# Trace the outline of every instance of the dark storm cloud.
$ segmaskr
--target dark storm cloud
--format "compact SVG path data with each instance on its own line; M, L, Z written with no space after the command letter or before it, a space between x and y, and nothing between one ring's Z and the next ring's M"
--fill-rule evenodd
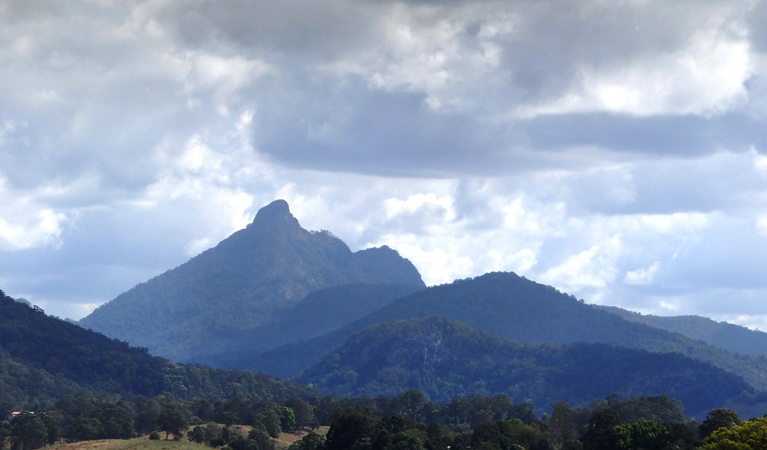
M665 115L646 117L638 117L621 114L598 113L541 116L519 124L520 128L524 129L528 145L535 148L556 150L572 146L592 146L630 152L687 157L706 155L723 148L740 151L753 147L766 148L767 140L760 123L748 116L737 114L710 117L687 115Z
M688 2L670 3L648 8L629 3L553 2L487 2L421 3L408 12L399 2L333 2L323 5L296 0L274 4L199 1L164 5L152 16L188 48L263 57L277 68L274 79L260 88L243 93L258 105L256 141L260 150L291 166L368 173L422 175L495 174L500 170L518 170L536 166L513 149L555 150L583 145L630 152L689 156L709 153L721 147L740 149L749 145L762 145L764 138L750 118L736 115L659 114L639 116L631 113L562 111L529 119L517 118L499 122L495 117L519 106L551 101L567 93L580 78L584 69L607 72L638 60L658 55L684 51L690 40L716 13L716 4L707 2L708 14L691 14ZM386 73L401 59L419 55L398 55L396 36L387 27L386 14L401 14L401 26L426 44L425 52L444 53L451 49L460 53L448 55L443 67L455 81L453 93L433 92L427 80L437 74L414 74L408 85ZM491 74L473 70L471 61L490 46L498 53ZM319 69L350 59L359 63L358 73L334 74ZM730 36L727 25L737 17L723 6L719 19L722 36ZM370 78L381 75L388 87L377 87ZM435 108L428 101L445 97L445 105Z
M498 167L497 163L504 161L502 154L514 144L505 126L497 127L463 115L435 113L429 110L421 93L388 92L372 91L356 79L345 84L341 91L331 98L304 99L292 109L286 109L283 102L280 111L265 110L260 115L258 130L255 137L258 147L286 165L368 173L443 176L450 175L459 166L464 173L516 170L513 166ZM487 169L488 159L496 155L494 168ZM307 103L313 108L300 108Z

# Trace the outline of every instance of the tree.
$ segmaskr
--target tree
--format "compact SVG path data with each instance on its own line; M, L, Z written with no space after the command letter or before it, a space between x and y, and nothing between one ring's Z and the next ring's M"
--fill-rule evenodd
M273 408L269 408L263 413L259 417L256 424L264 429L270 437L274 438L278 438L281 432L281 423L280 416Z
M587 432L582 438L583 443L587 449L598 450L609 450L611 444L611 435L613 428L624 424L618 412L612 409L602 409L593 413L589 423Z
M217 443L219 440L223 443L221 445L226 444L222 437L223 431L222 427L216 423L210 422L205 427L206 438L211 445L211 446L215 447L217 445L213 445L214 439Z
M235 412L231 411L225 411L221 416L222 423L224 424L227 429L236 423L239 423L239 418L237 414Z
M290 446L288 450L320 450L324 444L325 440L322 436L314 432L310 432L300 440L295 442Z
M135 430L139 435L147 434L158 428L158 419L162 409L160 402L163 398L159 396L150 400L143 396L138 395L134 400L135 418L134 422Z
M390 448L398 450L422 450L424 449L422 441L417 437L407 432L400 432L391 437L390 444Z
M8 439L12 433L11 424L7 421L2 421L0 424L0 448L5 449L7 444ZM0 294L2 294L2 291L0 291Z
M252 429L248 434L248 440L254 442L259 450L272 450L274 447L274 443L271 438L267 435L265 431L261 429Z
M331 422L325 445L326 450L365 450L370 448L380 429L380 419L372 414L372 411L366 407L350 407L337 410L331 417Z
M166 435L165 439L168 440L170 434L179 435L183 432L181 431L186 428L188 423L186 413L182 405L175 402L169 401L163 408L160 413L158 419L158 423L161 430L166 432Z
M708 437L704 440L700 450L742 450L763 449L767 448L767 418L756 418L730 428L723 427L716 430Z
M318 423L314 413L314 407L308 403L298 398L293 398L285 401L285 406L291 408L294 413L297 428L316 427Z
M280 425L281 431L286 432L290 432L296 430L296 419L295 414L292 408L288 407L282 407L280 417Z
M509 449L511 445L511 441L508 436L503 436L497 423L493 421L489 420L479 424L474 428L472 438L472 448L484 448Z
M51 415L47 414L41 414L40 416L46 428L46 444L53 445L60 439L61 435L61 427L57 419Z
M232 450L262 450L255 441L249 439L243 438L237 438L230 443L229 446Z
M190 441L200 444L207 440L206 429L199 425L196 425L192 430L187 433L187 436Z
M553 410L550 416L548 424L554 437L559 443L563 443L575 440L577 437L572 408L563 400L553 404Z
M662 450L666 448L670 442L670 434L667 428L663 424L652 421L640 421L629 424L624 424L616 426L604 434L599 442L600 446L596 447L587 447L592 449L609 450L633 450L637 449L648 450Z
M65 434L65 437L68 441L73 442L91 440L97 439L104 434L104 428L102 423L98 419L91 417L84 417L80 416L71 420Z
M32 414L21 415L13 419L11 423L11 446L12 450L33 450L41 447L46 444L48 436L48 430L40 416Z
M719 428L730 428L742 424L742 421L736 412L725 408L720 408L716 409L712 409L707 415L706 418L700 426L699 430L702 438L706 438Z

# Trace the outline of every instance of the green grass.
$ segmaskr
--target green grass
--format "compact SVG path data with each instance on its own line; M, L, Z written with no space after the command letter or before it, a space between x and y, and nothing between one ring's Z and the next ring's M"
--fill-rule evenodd
M137 439L121 440L119 439L105 440L83 441L54 447L57 450L206 450L210 450L208 446L192 443L187 441L159 440L149 440L145 438L135 438Z
M57 445L52 448L55 450L213 450L204 444L197 444L190 442L185 438L179 441L169 440L149 440L146 436L125 440L117 439L84 441L68 444ZM276 449L282 449L286 448L296 441L301 439L307 432L300 433L283 433L278 439L274 440ZM329 427L320 427L312 431L324 436L327 432ZM251 427L245 426L237 426L242 429L242 433L246 436ZM165 433L160 433L163 437Z

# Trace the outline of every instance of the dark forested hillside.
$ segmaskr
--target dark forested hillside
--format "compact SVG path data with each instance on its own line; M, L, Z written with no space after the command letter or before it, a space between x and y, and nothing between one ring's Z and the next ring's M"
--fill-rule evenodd
M710 365L676 354L659 354L598 344L518 344L447 318L430 317L415 320L390 322L372 326L357 334L298 377L301 381L337 395L366 396L395 395L410 389L418 389L428 394L433 401L447 401L455 395L478 393L482 395L504 394L517 400L546 406L561 399L573 405L585 405L596 399L611 395L634 396L666 394L681 401L689 411L699 413L720 405L744 391L753 390L743 379Z
M552 287L537 283L512 273L490 273L473 279L462 280L421 291L400 299L361 320L349 328L361 329L365 326L397 319L407 319L432 315L441 315L454 318L474 327L520 342L546 342L569 343L579 342L602 343L660 353L677 352L697 360L710 362L720 368L738 374L757 389L767 389L767 358L733 353L682 335L628 321L558 291Z
M84 326L141 347L147 347L153 353L176 360L194 360L194 356L226 351L228 343L241 332L254 330L276 318L282 312L299 302L309 293L325 287L356 283L399 283L425 287L419 274L410 262L388 247L369 249L354 253L340 240L327 232L311 232L303 229L291 214L286 201L278 200L261 209L248 227L235 233L217 245L180 266L137 286L98 308L80 322Z
M437 315L454 318L469 325L518 342L601 343L659 353L677 352L697 360L710 362L720 368L738 374L757 389L767 389L767 358L736 354L684 336L642 324L634 323L578 300L551 287L537 283L511 273L490 273L482 276L425 289L403 297L359 320L334 332L297 345L291 344L260 354L243 352L240 358L246 368L285 377L291 376L314 363L317 359L362 329L378 323Z
M708 318L697 316L672 316L668 317L642 314L611 306L599 306L604 310L615 314L629 321L643 324L671 332L680 334L690 338L703 341L721 348L735 352L763 356L767 356L767 333L724 322L717 322Z
M242 396L268 398L308 397L313 391L293 382L284 382L265 375L248 372L214 369L202 366L180 365L149 354L145 350L133 348L124 343L46 315L40 310L15 301L0 291L0 386L4 408L13 404L15 408L68 395L78 395L98 393L130 397L139 394L149 397L164 394L180 399Z

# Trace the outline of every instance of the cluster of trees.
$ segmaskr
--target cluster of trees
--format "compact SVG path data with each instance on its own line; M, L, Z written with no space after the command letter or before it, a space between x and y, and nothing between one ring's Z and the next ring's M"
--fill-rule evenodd
M111 438L125 439L148 434L155 439L180 439L183 435L193 442L237 450L273 450L273 440L283 432L299 430L316 430L319 425L330 425L326 437L313 431L294 444L290 450L525 450L571 449L600 450L662 450L703 448L709 450L750 447L722 447L723 443L753 440L755 434L767 435L767 418L742 423L736 412L724 409L711 410L705 421L685 420L682 404L665 396L622 399L614 395L585 407L574 409L564 402L556 402L549 412L537 417L533 404L514 403L506 396L457 396L447 403L433 403L423 392L412 390L394 396L365 399L325 396L306 401L300 398L292 398L280 403L256 398L202 399L179 401L162 395L151 398L137 396L132 401L94 396L61 398L49 411L22 415L0 423L0 449L10 442L12 450L31 450L62 440L69 442ZM242 425L252 427L246 434Z
M264 400L239 396L229 399L180 401L162 395L149 399L139 395L130 402L116 398L91 396L61 398L50 410L43 412L27 412L0 423L0 450L10 441L13 450L32 450L61 440L72 442L101 439L127 439L149 434L150 438L179 439L187 433L190 441L206 443L212 447L228 446L237 440L249 439L268 444L282 432L318 426L314 406L299 398L292 398L282 404ZM246 425L254 427L246 437L237 425Z
M767 448L767 419L756 419L742 424L735 412L724 409L711 410L701 425L694 420L685 421L677 403L662 396L651 398L636 398L624 400L614 397L593 404L589 407L574 409L562 401L554 405L551 414L546 414L540 419L530 414L516 415L526 409L516 409L502 397L460 399L442 408L453 410L467 404L472 406L472 421L453 425L437 422L424 422L415 420L402 412L392 415L380 415L376 411L377 404L359 403L338 408L329 418L330 428L326 437L311 433L291 446L290 450L557 450L677 450L694 449L717 450L733 449L744 450Z

